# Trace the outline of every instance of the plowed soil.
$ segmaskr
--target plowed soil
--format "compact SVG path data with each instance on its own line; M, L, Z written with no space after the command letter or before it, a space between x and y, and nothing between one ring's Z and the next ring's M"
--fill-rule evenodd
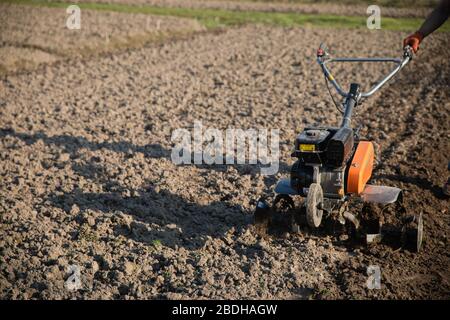
M291 12L307 14L327 14L351 16L366 16L368 5L360 4L352 5L339 3L339 1L332 1L328 3L298 3L261 1L262 2L236 0L232 1L226 0L94 0L85 0L77 2L83 2L116 3L142 5L147 5L163 7L199 8L208 9L220 9L240 11L284 12ZM424 17L430 12L429 8L411 5L411 7L399 8L384 6L380 6L382 16L387 17Z
M50 64L56 61L72 57L93 55L115 51L126 48L139 47L147 43L168 37L180 36L204 29L196 20L139 14L129 14L114 12L85 10L81 12L81 24L80 29L68 29L65 24L69 16L65 8L50 8L14 5L1 3L0 8L0 75L6 73L34 69L41 64Z
M211 298L342 299L346 298L379 299L449 299L449 202L439 189L446 179L450 136L450 55L447 49L450 35L442 33L427 38L418 56L388 85L358 108L353 124L362 125L361 134L377 143L379 162L371 182L401 187L405 192L406 207L413 213L423 212L426 237L422 252L416 254L385 243L369 248L348 245L347 240L318 232L260 238L251 223L256 198L271 192L278 178L288 175L291 148L296 134L307 124L339 124L339 115L330 101L313 54L321 41L326 42L336 56L400 56L402 33L358 30L287 29L256 26L246 26L217 33L196 34L190 38L89 58L75 58L40 67L35 71L5 76L0 83L0 297L10 299L62 299L69 298L138 299ZM191 129L195 120L201 121L204 127L280 129L281 168L276 176L262 176L257 165L176 165L171 162L171 133L178 128ZM335 76L347 86L352 80L368 86L390 69L374 64L335 68ZM82 288L74 292L65 289L69 264L80 267ZM381 289L367 289L367 268L372 264L381 268Z

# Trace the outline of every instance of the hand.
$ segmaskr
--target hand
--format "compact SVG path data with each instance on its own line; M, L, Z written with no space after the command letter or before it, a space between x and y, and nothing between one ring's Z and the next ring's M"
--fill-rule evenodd
M404 39L403 44L404 47L409 46L407 45L411 46L412 49L414 53L417 53L418 49L419 51L419 46L423 39L423 35L419 32L418 31Z

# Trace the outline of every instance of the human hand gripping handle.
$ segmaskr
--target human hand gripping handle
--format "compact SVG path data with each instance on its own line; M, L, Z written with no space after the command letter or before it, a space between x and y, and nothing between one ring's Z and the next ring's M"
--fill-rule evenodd
M450 0L440 0L438 4L434 10L430 13L421 26L415 33L411 35L404 39L403 46L410 45L415 53L417 52L422 41L426 37L432 33L445 23L450 16Z
M418 53L417 52L419 49L420 44L422 41L424 37L422 33L418 31L416 31L416 32L404 39L403 44L404 47L409 46L411 47L414 53Z

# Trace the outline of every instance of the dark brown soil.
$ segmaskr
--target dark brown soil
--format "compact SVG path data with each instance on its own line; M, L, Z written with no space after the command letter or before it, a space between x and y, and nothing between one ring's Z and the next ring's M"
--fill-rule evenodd
M324 40L339 56L400 56L402 33L311 29L289 29L248 26L215 34L200 34L188 39L87 59L75 59L41 67L36 71L6 76L0 81L0 256L0 290L2 299L44 299L79 298L96 299L191 298L362 299L449 299L449 200L443 197L440 188L447 177L447 164L450 147L449 59L447 34L436 34L425 40L420 54L390 84L359 108L354 123L363 125L362 134L377 142L379 163L374 173L373 183L397 186L405 190L406 205L412 213L424 212L426 240L422 252L417 254L388 245L379 245L369 249L351 247L331 236L307 233L297 236L260 238L251 224L255 201L260 195L271 191L278 178L288 175L289 155L295 135L307 124L337 124L339 115L330 102L313 52ZM228 127L280 129L282 170L276 176L262 177L258 166L175 166L170 159L172 130L179 128L191 128L195 119L202 121L204 126L224 129ZM388 69L373 65L336 69L335 76L345 82L356 81L367 85ZM67 267L73 264L80 266L83 288L73 293L63 285L69 275ZM370 265L379 265L382 273L382 290L368 290L366 269Z

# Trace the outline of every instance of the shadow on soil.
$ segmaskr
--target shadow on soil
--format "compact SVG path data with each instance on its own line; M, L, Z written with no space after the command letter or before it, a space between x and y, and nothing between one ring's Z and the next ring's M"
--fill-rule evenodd
M442 191L442 187L437 185L433 184L433 182L428 180L429 179L419 177L390 174L380 174L373 177L379 179L384 179L392 181L396 181L415 185L420 188L425 190L429 190L436 198L442 200L447 198Z
M82 213L88 210L100 211L113 216L132 216L131 222L125 222L119 223L115 226L114 233L151 245L158 242L173 248L177 246L193 249L202 247L208 237L221 238L233 228L237 232L248 226L252 217L241 206L229 203L225 200L204 205L190 202L185 199L166 190L155 191L151 181L147 181L147 187L131 190L117 182L115 177L111 176L95 156L83 164L73 162L71 168L75 173L101 185L104 192L98 193L87 193L78 188L60 195L52 195L47 199L55 206L69 212L75 204ZM41 140L47 145L57 147L70 154L71 158L77 158L80 149L87 148L94 151L104 149L129 154L136 152L142 152L146 157L159 158L170 158L170 151L165 149L158 145L137 146L126 141L98 143L91 142L83 137L75 137L64 135L50 137L41 132L34 134L17 133L12 130L0 130L0 137L15 137L30 145ZM256 166L242 165L234 166L239 173L253 175L260 171ZM222 171L227 171L227 166L197 165L202 169ZM268 193L276 182L275 177L269 176L264 179ZM261 251L261 248L247 248L241 254L254 255ZM280 170L287 171L288 165L280 162ZM305 235L309 234L308 229L302 229ZM260 195L255 195L255 199Z
M160 191L155 191L151 181L147 181L147 186L132 190L122 185L103 167L100 160L96 157L92 157L89 161L81 164L72 162L71 167L76 174L102 186L103 193L88 193L76 187L70 192L59 195L52 195L43 200L70 213L75 204L80 210L80 215L87 210L101 211L107 215L119 217L128 216L133 219L124 219L131 222L118 222L114 228L114 234L126 236L133 240L151 245L157 242L173 248L180 246L190 249L199 248L203 246L208 236L216 238L222 237L233 228L234 232L240 232L251 223L251 216L240 206L226 202L215 202L205 205L193 203L177 195L164 190ZM94 143L83 137L74 137L66 135L59 135L50 137L41 132L33 134L19 133L12 130L0 129L0 138L12 137L20 139L30 146L40 140L49 146L57 147L70 154L70 158L78 158L80 149L86 148L93 151L105 149L120 153L131 154L135 152L142 152L146 157L157 158L170 158L170 152L155 144L142 146L138 146L125 141L115 142ZM247 165L235 166L240 173L253 175L260 171L256 167L249 170ZM222 166L197 166L211 170L226 171L226 165ZM245 249L246 254L254 255L261 249L256 247ZM264 180L268 185L275 181L272 177ZM280 164L280 168L287 165Z
M8 136L17 138L29 145L33 144L40 140L42 140L46 145L59 147L65 152L69 153L71 156L75 155L80 149L85 148L94 151L104 149L128 154L138 152L143 153L146 157L155 158L170 158L170 151L163 149L159 144L153 144L142 146L138 146L125 141L96 143L92 142L81 136L74 137L69 135L57 135L49 137L45 133L39 132L34 134L18 133L13 130L7 129L0 129L0 137L2 138Z

